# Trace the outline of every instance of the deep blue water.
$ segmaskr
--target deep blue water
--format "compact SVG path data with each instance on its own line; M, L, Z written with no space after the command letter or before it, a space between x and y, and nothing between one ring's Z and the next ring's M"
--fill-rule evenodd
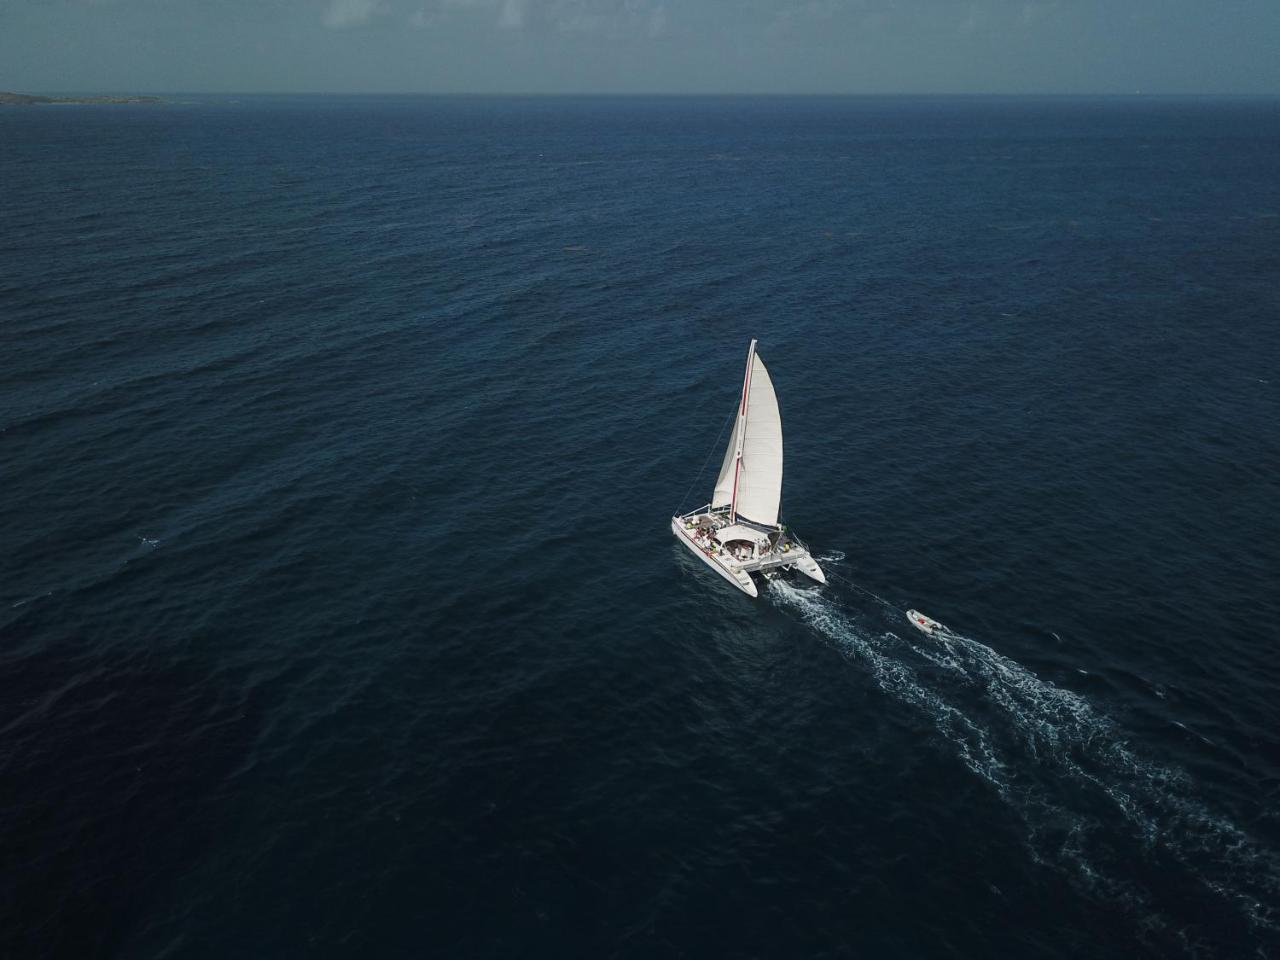
M0 955L18 957L1263 957L1280 950L1280 101L1129 99L186 99L157 107L0 109ZM785 518L826 562L830 586L774 585L754 602L712 576L670 537L670 513L706 501L752 335L779 391L786 441ZM901 612L914 605L958 631L948 642L912 632Z

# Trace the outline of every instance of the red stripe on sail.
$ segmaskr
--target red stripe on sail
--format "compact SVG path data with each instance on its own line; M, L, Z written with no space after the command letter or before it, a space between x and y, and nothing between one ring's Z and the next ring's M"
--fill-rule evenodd
M744 377L744 384L740 411L740 415L745 421L750 386L752 362L754 358L754 352L753 347L749 347L748 363ZM736 500L741 461L741 450L739 449L736 456L734 481L731 502L730 519L736 519ZM739 432L738 441L740 446L745 440L745 429Z

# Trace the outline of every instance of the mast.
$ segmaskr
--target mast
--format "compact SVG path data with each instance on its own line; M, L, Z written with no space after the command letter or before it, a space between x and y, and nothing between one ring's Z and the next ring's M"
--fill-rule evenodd
M736 511L738 492L738 483L740 474L751 380L751 375L757 340L753 338L750 342L746 364L742 394L738 415L737 429L735 430L736 442L734 457L734 478L729 517L730 523L736 522Z

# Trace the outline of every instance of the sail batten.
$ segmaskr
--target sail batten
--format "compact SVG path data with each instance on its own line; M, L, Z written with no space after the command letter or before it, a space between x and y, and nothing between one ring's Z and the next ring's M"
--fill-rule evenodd
M782 481L783 451L780 416L775 392L767 370L755 351L753 340L739 411L712 498L713 508L733 504L735 515L759 524L770 526L777 525Z

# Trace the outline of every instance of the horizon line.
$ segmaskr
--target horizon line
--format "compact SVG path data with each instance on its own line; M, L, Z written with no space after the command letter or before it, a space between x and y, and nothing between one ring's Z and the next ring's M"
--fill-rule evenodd
M147 90L118 88L102 89L25 90L0 89L0 93L33 96L306 96L337 97L380 97L579 98L696 98L701 97L806 98L1057 98L1132 99L1136 98L1237 99L1280 99L1280 92L1182 91L1031 91L1017 92L983 91L946 92L934 91L892 91L870 92L836 91L541 91L438 91L382 90L341 91L327 90Z

